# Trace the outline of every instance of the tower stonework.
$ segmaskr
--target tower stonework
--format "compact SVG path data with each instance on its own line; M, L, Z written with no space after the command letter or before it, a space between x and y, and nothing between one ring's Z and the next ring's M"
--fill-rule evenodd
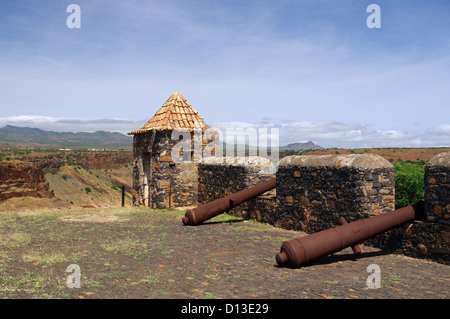
M172 208L188 206L197 204L198 183L198 167L193 157L194 149L197 145L202 145L202 132L208 127L198 113L179 92L174 92L150 120L141 128L127 134L134 135L133 147L134 151L133 176L133 204L146 206L154 208ZM181 140L186 147L182 148L185 153L177 152L177 156L182 156L183 161L175 161L172 157L172 150ZM189 141L183 140L189 137Z

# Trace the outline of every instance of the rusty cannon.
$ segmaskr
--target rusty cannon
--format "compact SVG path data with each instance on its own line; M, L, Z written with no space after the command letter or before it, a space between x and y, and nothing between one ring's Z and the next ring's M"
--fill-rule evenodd
M276 178L272 178L272 179L235 193L210 202L187 211L184 218L182 220L183 224L188 225L198 225L209 219L227 211L274 188L276 185Z
M355 254L361 251L357 244L378 234L382 233L407 222L417 219L423 219L424 215L424 202L420 201L415 204L386 213L348 223L341 219L340 221L341 225L336 227L291 240L283 242L281 246L280 251L276 256L276 261L279 267L298 268L320 257L328 255L339 251L347 247L352 247Z

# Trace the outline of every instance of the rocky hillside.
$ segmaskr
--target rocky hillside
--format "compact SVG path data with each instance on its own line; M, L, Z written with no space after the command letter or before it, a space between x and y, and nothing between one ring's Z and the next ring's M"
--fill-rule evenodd
M8 150L3 150L3 161L0 161L0 211L8 211L27 210L39 208L65 208L76 207L117 206L121 205L122 187L125 187L125 199L126 205L131 205L132 172L132 154L123 152L70 152L62 151L40 152L27 152Z
M63 166L78 165L88 169L117 169L122 167L126 167L132 163L133 157L133 153L115 152L87 152L65 151L60 151L56 152L34 152L22 155L16 155L15 159L35 164L45 172L57 170Z
M23 197L54 198L54 192L50 188L44 177L41 169L32 164L24 162L0 162L0 203L12 198Z
M74 206L90 207L113 206L121 206L122 187L125 187L125 198L128 205L131 205L131 196L132 182L131 177L132 167L130 166L112 169L92 169L79 166L62 166L57 172L53 171L45 174L45 178L51 188L55 193L55 197L67 205Z

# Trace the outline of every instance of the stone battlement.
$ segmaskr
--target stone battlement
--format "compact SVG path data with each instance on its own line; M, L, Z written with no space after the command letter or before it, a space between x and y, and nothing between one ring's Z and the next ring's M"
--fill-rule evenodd
M301 156L289 156L280 161L275 175L277 179L276 188L229 211L230 214L269 223L277 227L312 233L338 226L338 217L345 217L348 222L395 210L395 172L392 164L379 156L371 154L349 154L351 155ZM450 187L448 163L449 153L443 153L430 160L426 167L426 220L413 221L395 229L373 237L364 243L388 251L420 258L428 258L450 265L449 191ZM275 176L271 174L260 174L260 166L240 160L232 164L205 162L199 165L199 204L203 204L257 184Z
M143 127L130 133L134 136L133 204L156 208L173 208L201 205L261 183L276 176L276 189L265 193L232 209L229 213L266 222L279 227L311 233L338 226L338 219L343 216L348 222L395 210L395 183L394 166L380 156L372 154L329 155L317 156L290 156L282 159L278 164L278 171L267 159L256 157L214 157L202 158L205 154L216 155L216 133L210 131L204 139L203 133L210 128L180 93L175 92ZM450 180L449 175L450 153L442 153L429 160L425 170L425 199L426 221L416 221L374 237L366 242L372 245L413 256L429 258L448 263L450 254Z

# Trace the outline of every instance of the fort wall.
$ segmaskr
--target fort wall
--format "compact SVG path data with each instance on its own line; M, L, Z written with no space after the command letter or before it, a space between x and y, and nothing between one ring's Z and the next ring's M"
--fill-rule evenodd
M148 133L135 135L134 140L133 190L133 200L135 205L143 205L155 208L172 208L195 205L198 203L198 196L197 192L198 186L198 168L196 163L192 160L179 163L175 163L172 158L172 149L178 142L171 139L172 131L152 131ZM190 142L193 150L193 133L188 132L191 136ZM188 157L192 154L184 154Z
M272 224L277 227L311 233L338 226L338 218L343 217L349 222L395 210L395 173L393 165L378 155L370 154L349 154L351 155L293 156L285 157L279 162L276 174L265 174L262 168L266 163L238 159L233 162L217 161L204 162L198 166L198 203L203 204L265 181L275 176L277 180L276 188L229 211L230 214ZM387 251L420 258L426 258L450 264L450 206L449 153L443 153L430 160L426 167L425 183L426 187L425 200L426 219L412 221L402 226L373 237L363 243Z
M198 167L199 184L198 193L199 203L203 204L237 192L264 182L276 176L272 173L274 170L270 161L263 158L252 157L248 158L222 158L218 159L214 158L205 159ZM232 209L227 213L245 218L254 219L258 221L270 222L274 212L276 203L275 199L276 191L273 189Z

